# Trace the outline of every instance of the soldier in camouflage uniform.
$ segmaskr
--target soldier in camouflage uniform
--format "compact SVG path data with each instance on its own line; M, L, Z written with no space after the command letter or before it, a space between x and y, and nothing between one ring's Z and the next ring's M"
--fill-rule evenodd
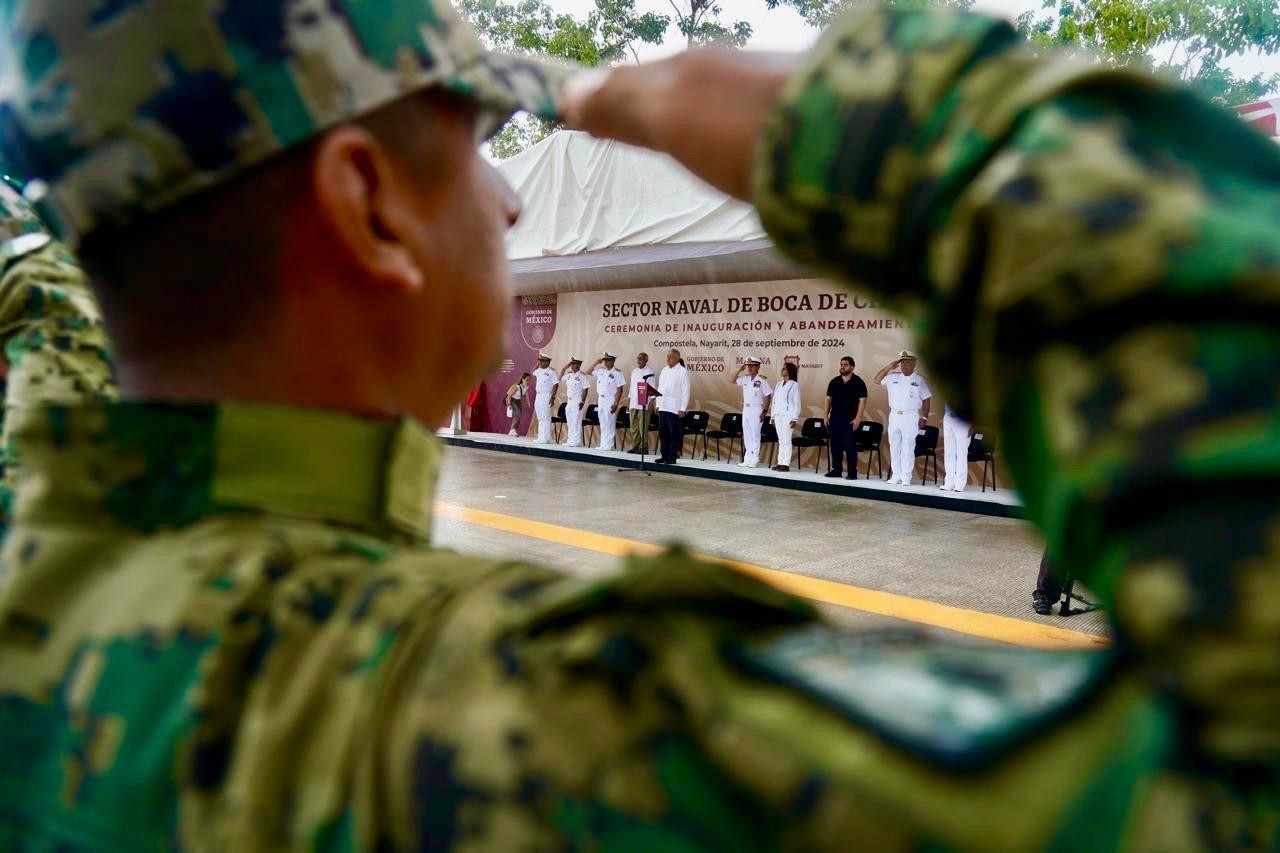
M43 405L64 405L112 397L114 390L110 358L98 309L81 270L69 252L51 237L17 187L0 180L0 339L6 371L4 410ZM7 528L13 484L18 474L18 455L12 444L6 418L0 437L0 465L3 469L3 480L0 484L0 537Z
M1148 82L1025 58L1008 29L977 17L866 13L836 27L779 99L773 70L702 79L715 104L777 104L761 149L757 200L784 247L896 295L907 310L930 310L967 410L1002 414L1036 520L1115 605L1124 642L1116 655L934 645L904 635L843 635L776 590L678 552L629 562L616 577L582 583L549 568L442 553L427 544L439 445L423 428L487 369L490 356L453 336L497 327L503 299L485 289L501 253L500 192L477 177L447 206L437 187L479 169L470 134L518 106L555 115L555 73L484 54L440 0L136 2L13 0L2 32L16 86L0 112L2 146L48 183L43 202L81 236L118 343L126 403L25 412L18 433L29 470L4 558L15 571L0 597L0 849L971 849L1275 847L1275 689L1249 692L1275 669L1273 488L1253 493L1248 513L1230 490L1217 493L1240 540L1195 548L1179 503L1167 515L1116 502L1151 484L1227 482L1238 469L1271 487L1269 422L1218 376L1245 343L1272 376L1275 223L1244 218L1274 205L1276 163L1218 114ZM270 278L214 269L245 307L269 287L272 321L296 330L299 316L358 287L338 317L380 339L343 357L373 361L389 375L357 406L306 397L308 383L288 374L275 394L236 391L246 402L183 403L230 387L260 389L291 355L267 325L228 333L226 374L178 371L146 354L147 325L131 325L121 284L158 278L140 249L226 198L247 199L299 163ZM462 346L454 372L424 398L391 381L408 369L397 319L408 312L417 347ZM1180 138L1144 98L1197 110L1229 149L1217 157ZM1108 356L1181 367L1168 390L1142 402ZM413 229L464 229L478 210L490 217L462 249L475 274ZM442 141L436 167L393 168L396 128L422 146ZM973 381L1021 340L1027 372L1006 388ZM188 265L168 289L217 304L202 266ZM706 171L686 146L668 148L719 183L750 157L716 156ZM1130 436L1156 416L1181 428L1156 447L1136 446ZM1126 319L1130 299L1155 310L1185 297L1197 310ZM431 135L400 111L409 100L440 121ZM1128 174L1128 207L1105 191ZM669 99L649 97L630 105L656 115ZM1235 337L1197 349L1219 323ZM1160 343L1185 328L1184 349ZM1211 408L1182 420L1195 398ZM1041 370L1068 371L1054 388ZM1152 148L1132 130L1152 125Z

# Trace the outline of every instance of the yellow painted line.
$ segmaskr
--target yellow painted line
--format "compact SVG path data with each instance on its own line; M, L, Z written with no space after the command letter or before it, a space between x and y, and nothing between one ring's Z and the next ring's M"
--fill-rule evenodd
M699 555L700 559L719 562L797 596L820 602L941 628L973 636L1018 645L1056 649L1101 649L1111 645L1108 638L1020 619L967 609L735 561ZM494 512L438 502L435 510L439 517L618 557L634 554L645 556L660 554L665 548L658 545L571 528Z

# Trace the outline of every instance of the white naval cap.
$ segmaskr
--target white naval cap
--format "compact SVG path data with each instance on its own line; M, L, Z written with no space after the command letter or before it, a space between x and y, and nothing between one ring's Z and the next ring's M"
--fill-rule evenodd
M616 360L617 357L616 354L610 351L605 351L603 354L603 358L607 360L612 359Z
M759 357L753 356L748 356L745 360L745 364L750 364L761 365L762 361Z
M539 352L538 356L538 360L546 360L551 361L551 356L544 352Z
M903 349L899 354L899 359L918 360L916 354L908 350Z
M580 364L582 363L582 359L576 357L572 357L569 359L569 363L576 363Z

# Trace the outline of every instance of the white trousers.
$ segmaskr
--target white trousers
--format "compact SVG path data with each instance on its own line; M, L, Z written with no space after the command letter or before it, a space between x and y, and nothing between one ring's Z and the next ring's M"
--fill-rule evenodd
M616 449L616 422L617 412L610 412L610 405L599 405L597 410L600 423L600 440L599 449L612 450Z
M968 457L971 424L957 417L947 416L943 419L945 467L945 484L948 489L963 491L967 486L969 470Z
M565 408L567 425L567 439L564 446L577 447L582 446L582 425L584 414L584 409L582 403L577 401L568 401Z
M790 466L792 454L792 437L791 418L780 418L774 417L773 421L778 437L778 449L777 464L781 466Z
M552 419L550 395L539 395L535 401L535 413L538 423L538 443L550 443L552 435Z
M744 407L743 416L743 431L744 463L748 465L755 465L759 462L763 407L755 406L753 407Z
M913 477L915 464L915 445L919 430L919 410L914 410L899 414L895 411L890 414L888 424L891 467L891 480L902 480L909 483Z

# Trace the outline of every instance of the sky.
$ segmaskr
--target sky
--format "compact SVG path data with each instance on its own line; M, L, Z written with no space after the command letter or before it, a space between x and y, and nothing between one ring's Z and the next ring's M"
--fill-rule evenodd
M745 19L752 24L754 32L747 48L766 50L800 50L811 44L817 36L817 31L810 27L789 7L767 10L764 0L721 0L722 20ZM1264 56L1258 52L1234 58L1225 63L1235 73L1250 76L1260 72L1271 73L1280 72L1280 55ZM1026 11L1040 9L1041 0L975 0L975 10L1012 19ZM642 59L653 59L676 52L684 47L684 40L674 25L669 28L666 43L660 47L646 45L638 51ZM593 7L593 0L548 0L553 8L580 16ZM636 0L639 11L665 12L670 15L672 10L669 0Z

